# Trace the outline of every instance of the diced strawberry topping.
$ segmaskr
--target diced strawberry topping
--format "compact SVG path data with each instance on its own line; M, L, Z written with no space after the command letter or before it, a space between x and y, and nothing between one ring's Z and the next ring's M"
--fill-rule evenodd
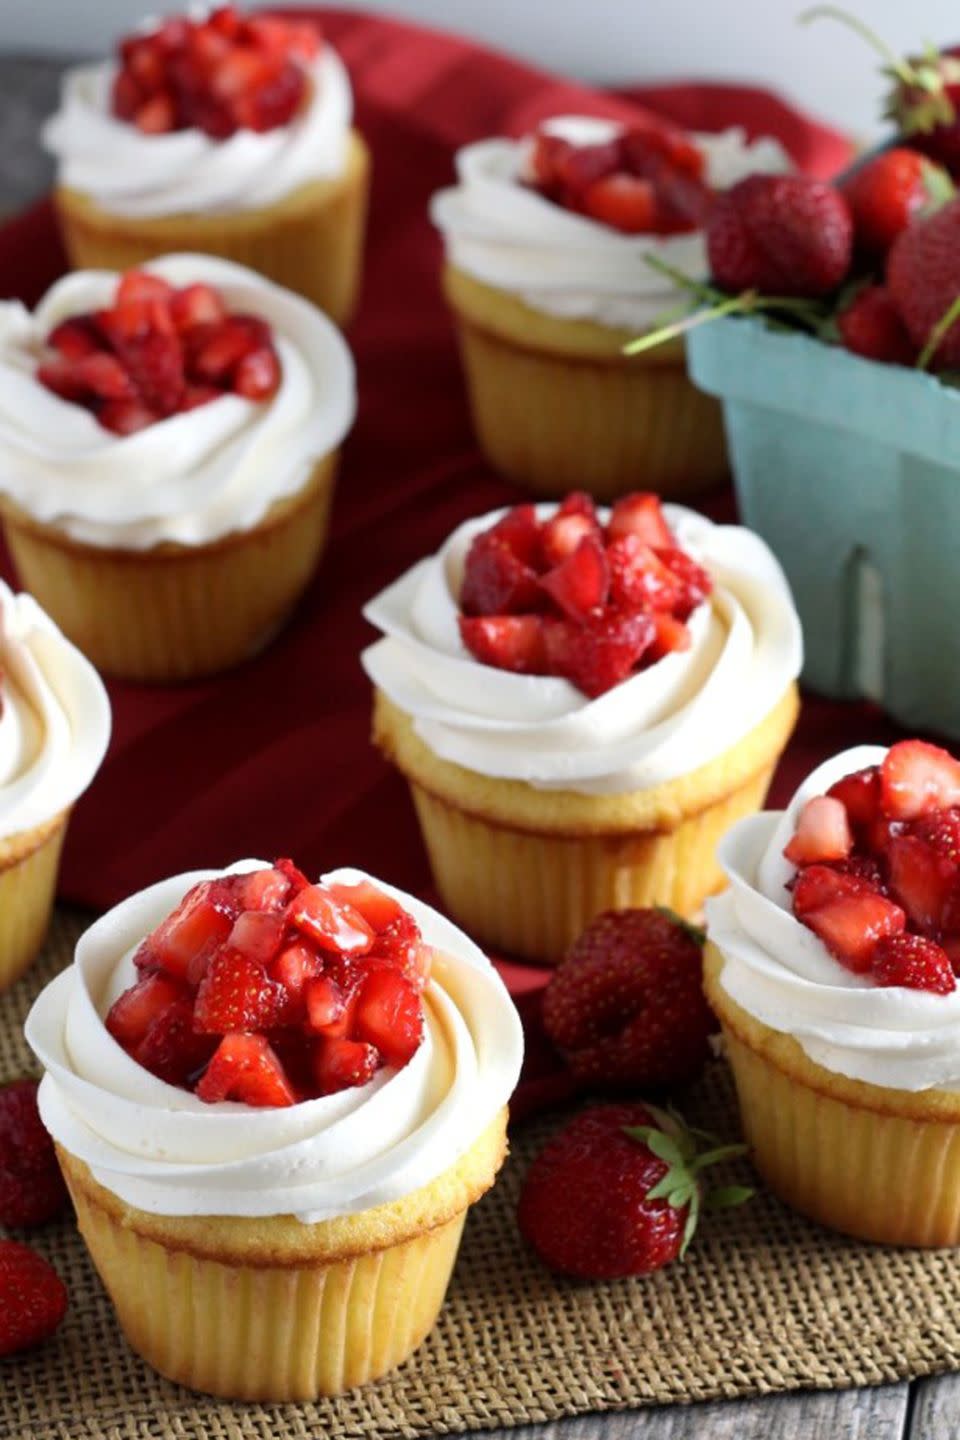
M784 851L785 857L797 866L846 859L854 844L846 809L840 800L826 796L817 796L808 801L799 815L796 832Z
M843 777L824 795L808 801L784 854L801 868L792 884L792 903L795 916L817 933L838 960L855 971L871 975L877 984L949 993L954 987L952 964L960 959L960 765L948 752L921 741L905 741L891 747L882 764Z
M549 674L565 678L593 698L643 668L692 643L685 621L712 590L707 572L677 544L655 495L641 492L616 502L607 525L602 525L590 496L574 491L542 523L532 506L517 507L474 539L466 558L460 596L460 633L465 647L482 663L524 675Z
M583 209L587 215L627 234L650 232L655 226L657 211L656 193L650 181L624 173L612 173L595 180L584 189L582 196Z
M141 977L112 1006L105 1021L109 1031L137 1062L165 1081L192 1090L207 1101L231 1099L254 1105L288 1104L369 1080L382 1065L402 1066L410 1059L423 1035L422 992L429 977L432 954L413 918L400 902L369 881L328 886L315 885L288 859L256 871L229 873L194 886L166 919L142 942L134 959Z
M173 415L188 412L229 392L258 403L275 395L281 380L280 364L268 326L256 316L228 314L222 297L209 285L197 284L178 290L157 275L134 269L120 277L113 306L95 313L72 316L59 323L48 336L49 355L41 359L36 372L38 381L60 398L88 409L105 429L125 437Z
M309 87L305 67L319 53L320 33L307 22L289 22L273 16L242 17L232 6L222 6L203 18L176 17L162 22L151 32L127 37L118 44L119 64L112 95L114 114L152 136L197 127L215 139L225 139L244 128L264 132L289 124L301 108Z

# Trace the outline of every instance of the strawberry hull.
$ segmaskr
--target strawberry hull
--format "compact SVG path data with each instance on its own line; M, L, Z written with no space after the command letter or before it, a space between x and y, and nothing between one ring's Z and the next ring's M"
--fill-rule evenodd
M801 333L773 330L757 319L721 320L692 330L687 339L690 377L699 388L721 399L741 519L772 546L786 572L805 631L804 682L831 698L873 698L906 727L960 736L960 639L955 600L960 594L954 544L960 529L960 392L929 375L905 367L875 363Z

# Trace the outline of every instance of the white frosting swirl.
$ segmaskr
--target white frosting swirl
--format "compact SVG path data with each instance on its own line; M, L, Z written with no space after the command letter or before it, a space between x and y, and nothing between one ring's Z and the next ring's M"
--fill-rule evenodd
M463 644L458 629L458 600L466 554L475 535L491 526L504 510L466 522L453 533L437 555L425 559L367 605L364 615L385 637L363 652L363 664L372 682L413 719L416 732L436 755L486 776L521 780L539 789L561 788L588 794L625 792L653 786L699 767L734 744L770 712L799 673L802 660L801 628L783 572L765 543L744 527L719 526L683 507L666 505L663 510L681 545L706 566L716 583L712 596L690 617L691 649L671 654L592 701L564 678L514 674L476 662ZM556 505L537 506L541 519L554 513Z
M16 595L0 580L0 838L6 838L48 822L71 805L90 784L104 756L110 736L111 718L107 694L95 669L68 640L28 594Z
M205 871L176 876L130 898L96 922L79 941L74 964L44 989L27 1018L26 1038L47 1072L39 1091L43 1121L59 1143L89 1165L96 1180L131 1205L155 1214L258 1216L292 1214L306 1224L353 1213L401 1198L436 1178L470 1147L509 1099L519 1075L523 1045L520 1020L502 982L485 956L454 926L429 907L379 881L374 882L408 908L437 953L425 995L425 1039L403 1070L383 1069L369 1084L286 1108L259 1109L232 1102L211 1105L154 1077L127 1055L106 1030L102 1019L112 1002L135 978L132 955L141 939L172 910L190 887L221 872ZM324 878L349 884L368 877L342 869ZM263 868L264 862L250 860L231 867L232 872Z
M350 81L340 59L326 44L308 67L309 96L305 105L289 124L262 133L243 128L222 141L194 128L152 136L112 114L111 95L116 68L113 61L69 70L63 80L60 107L42 131L44 144L59 160L58 182L80 192L111 213L132 218L250 210L271 205L310 181L337 177L344 169L352 111Z
M794 917L786 884L796 871L782 852L795 830L799 812L810 797L823 794L839 778L884 760L884 748L859 746L833 758L810 774L785 811L764 813L736 823L722 841L717 854L730 880L730 889L706 903L708 934L725 959L720 983L734 1001L762 1023L794 1037L811 1060L829 1070L852 1079L912 1092L931 1088L960 1091L960 988L947 996L905 987L882 987L842 966L813 932Z
M0 302L0 490L39 521L51 522L81 543L137 550L168 541L197 546L256 525L272 504L302 488L315 462L338 446L353 422L356 406L354 362L337 328L311 304L245 268L207 255L180 254L161 258L143 267L179 287L202 281L218 288L231 312L257 314L270 324L283 371L275 397L259 403L231 393L189 412L171 416L127 437L108 432L88 411L51 393L34 374L47 333L65 317L111 305L119 277L108 271L81 271L66 276L51 288L32 314L19 301Z
M623 234L590 218L565 209L518 182L528 170L531 140L492 139L467 146L456 154L457 185L433 195L430 216L445 236L447 257L455 267L483 283L511 292L532 308L556 316L589 320L630 331L646 329L682 298L671 282L644 262L647 254L655 255L692 278L703 278L708 268L702 231L669 236ZM707 182L715 188L726 188L750 173L784 171L790 163L779 143L766 138L747 145L741 129L731 129L717 135L699 134L692 137L705 156ZM583 117L558 117L542 128L580 145L605 141L624 128L610 121Z

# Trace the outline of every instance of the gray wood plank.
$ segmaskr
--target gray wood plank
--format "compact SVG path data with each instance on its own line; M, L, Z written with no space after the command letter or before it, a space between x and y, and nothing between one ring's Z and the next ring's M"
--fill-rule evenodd
M544 1425L488 1433L482 1440L907 1440L908 1385L903 1383L848 1391L808 1392L750 1400L686 1406L657 1407L634 1411L583 1416ZM960 1428L912 1431L908 1440L953 1440L960 1435ZM960 1417L960 1381L958 1377L951 1414Z
M957 1440L960 1435L960 1375L946 1375L915 1382L909 1440Z

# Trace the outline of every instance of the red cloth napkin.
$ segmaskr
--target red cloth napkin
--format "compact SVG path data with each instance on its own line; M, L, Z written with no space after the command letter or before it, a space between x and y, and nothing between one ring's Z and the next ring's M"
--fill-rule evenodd
M76 806L60 878L62 897L100 909L153 881L189 867L218 866L247 855L292 854L312 872L353 863L416 893L429 891L428 869L406 787L368 744L370 691L357 657L373 636L360 616L363 603L445 537L462 519L518 498L518 492L487 469L474 445L450 321L437 288L441 246L426 217L429 195L451 179L453 151L470 140L498 133L520 134L549 113L580 111L626 115L643 103L687 125L709 130L736 124L781 138L799 165L822 174L841 168L850 155L848 143L761 90L702 84L659 86L609 96L592 92L456 38L351 12L319 11L318 17L349 68L356 94L357 119L376 157L363 304L350 338L359 364L360 404L358 423L346 446L328 555L293 624L262 657L223 677L170 689L111 682L115 737L94 787ZM44 203L0 231L0 275L6 292L33 303L65 267L49 207ZM893 731L874 711L811 700L774 792L781 798L815 762L852 741L887 740ZM532 1015L544 973L513 966L504 973ZM530 1047L541 1099L560 1095L546 1043ZM729 495L707 507L714 515L732 515Z

